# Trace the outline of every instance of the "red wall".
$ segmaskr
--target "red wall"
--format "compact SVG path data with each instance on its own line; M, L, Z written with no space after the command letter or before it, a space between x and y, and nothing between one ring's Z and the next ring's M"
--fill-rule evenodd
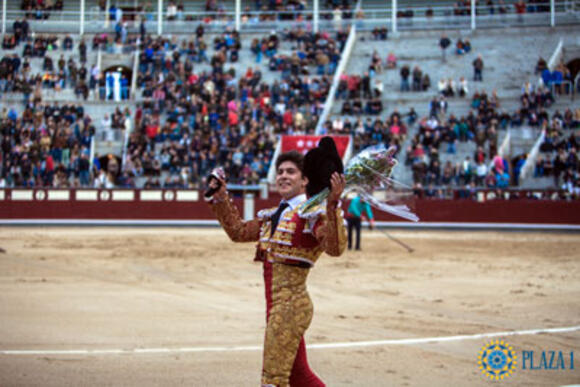
M166 220L204 220L215 219L207 204L202 200L186 202L173 200L156 202L134 201L54 201L44 200L14 201L8 200L9 194L6 199L0 201L0 219L75 219ZM520 199L507 201L503 200L489 201L481 203L470 200L442 200L416 199L415 204L415 211L422 221L429 222L535 223L558 224L580 224L580 201L556 201ZM280 197L273 193L268 200L255 199L255 210L276 206ZM406 222L408 221L378 211L374 211L377 220ZM243 199L235 199L236 203L241 212L243 206Z

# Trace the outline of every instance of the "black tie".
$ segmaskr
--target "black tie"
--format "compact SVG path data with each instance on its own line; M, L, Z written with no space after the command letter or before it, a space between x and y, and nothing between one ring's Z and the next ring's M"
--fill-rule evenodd
M279 222L280 217L282 213L289 205L287 202L282 202L274 214L271 219L272 223L271 232L271 236L272 236Z

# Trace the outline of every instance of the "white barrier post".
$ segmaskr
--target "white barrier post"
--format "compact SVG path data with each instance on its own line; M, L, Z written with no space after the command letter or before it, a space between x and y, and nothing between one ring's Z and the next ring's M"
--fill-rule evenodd
M252 193L248 193L244 195L244 220L247 221L252 220L254 217L254 194Z
M555 27L555 0L551 0L550 3L550 7L551 21L550 23L551 27Z
M395 34L397 34L398 29L397 28L397 0L392 0L391 20L392 28L392 32Z
M475 0L471 0L471 29L472 31L476 29L476 13Z
M157 33L160 37L162 34L162 26L163 8L163 0L158 0L158 18Z
M81 0L80 3L80 33L79 33L81 36L84 35L85 14L85 0Z
M235 0L235 30L239 32L240 31L241 23L241 0Z
M313 31L314 33L318 33L319 29L319 0L314 0L313 3Z
M6 21L7 5L7 1L9 0L3 0L2 13L2 35L6 34Z

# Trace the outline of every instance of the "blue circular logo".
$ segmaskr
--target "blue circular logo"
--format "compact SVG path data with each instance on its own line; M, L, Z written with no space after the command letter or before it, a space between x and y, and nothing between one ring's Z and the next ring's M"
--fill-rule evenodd
M479 353L478 360L478 365L482 373L494 380L503 380L504 378L509 376L515 371L517 362L517 357L513 348L506 342L502 340L495 340L484 346Z

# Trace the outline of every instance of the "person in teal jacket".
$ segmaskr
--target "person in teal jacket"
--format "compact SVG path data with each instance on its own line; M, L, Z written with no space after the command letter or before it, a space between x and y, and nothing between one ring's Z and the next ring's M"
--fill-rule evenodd
M356 239L355 250L360 250L360 241L361 223L361 219L366 216L370 223L371 229L374 225L374 220L372 211L370 205L366 202L361 199L360 195L358 195L352 199L348 208L347 214L348 234L348 250L352 249L352 232L354 227L356 234Z

